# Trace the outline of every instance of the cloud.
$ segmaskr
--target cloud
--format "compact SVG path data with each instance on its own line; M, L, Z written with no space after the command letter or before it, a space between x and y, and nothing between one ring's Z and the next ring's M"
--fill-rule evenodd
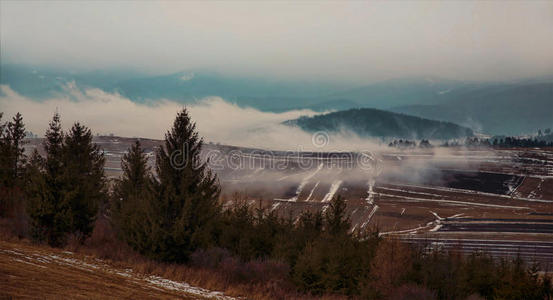
M6 85L0 85L0 111L4 112L4 120L18 112L22 112L27 129L42 137L55 110L61 114L63 127L66 131L74 122L79 121L92 129L94 133L105 134L112 133L119 136L152 138L161 139L170 127L176 115L185 105L164 99L151 100L146 104L136 103L116 93L109 93L97 88L81 89L72 82L66 85L64 91L56 97L39 102L19 94ZM304 116L311 116L317 114L310 110L295 110L279 113L264 112L248 107L240 107L219 97L208 97L195 104L186 105L192 118L197 124L198 131L206 140L223 144L281 150L295 151L302 150L334 151L376 148L378 144L365 138L360 138L346 131L326 136L323 148L317 139L320 138L295 127L280 124L284 121Z
M226 74L301 79L312 78L366 82L396 77L429 75L466 80L510 79L551 73L553 62L553 1L536 1L351 1L347 2L319 1L258 1L116 1L0 1L0 53L2 61L93 70L117 67L136 67L156 73L167 73L197 69L220 71Z

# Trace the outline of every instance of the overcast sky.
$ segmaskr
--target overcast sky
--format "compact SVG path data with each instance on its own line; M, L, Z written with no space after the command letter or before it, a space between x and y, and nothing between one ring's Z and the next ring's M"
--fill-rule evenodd
M193 69L206 69L229 74L256 75L288 79L330 79L365 82L395 77L414 76L438 76L457 79L498 80L553 74L553 1L518 1L496 2L487 1L441 2L324 2L312 1L299 3L275 2L157 2L153 1L97 2L66 1L54 2L11 1L1 0L0 5L1 63L43 64L78 69L93 69L128 67L155 73L165 73Z

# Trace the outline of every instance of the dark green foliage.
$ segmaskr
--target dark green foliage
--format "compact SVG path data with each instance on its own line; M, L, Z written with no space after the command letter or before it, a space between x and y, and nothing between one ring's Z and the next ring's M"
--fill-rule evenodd
M464 299L471 295L477 294L487 299L543 299L553 291L547 283L548 277L541 279L537 277L537 269L525 266L523 261L519 258L512 260L495 260L484 254L475 254L465 257L457 253L433 253L429 255L420 254L415 256L412 262L414 268L408 279L419 284L427 287L436 292L439 299Z
M35 151L30 161L28 173L29 174L26 192L28 201L27 206L27 211L31 219L32 233L34 239L40 241L45 240L49 245L59 247L65 243L66 235L70 232L71 218L71 210L70 203L64 198L66 186L63 176L64 169L63 134L61 127L60 116L56 113L50 123L45 135L45 139L43 145L46 152L46 158L44 159Z
M333 236L324 234L313 242L308 243L301 253L294 267L292 277L293 281L303 290L320 294L324 292L352 295L360 293L364 280L367 276L370 269L370 261L372 248L375 244L374 240L359 241L343 235L339 236Z
M134 248L140 250L145 248L149 249L153 248L152 242L149 238L148 228L152 229L155 233L159 229L155 227L156 221L151 219L152 205L154 204L153 195L153 184L151 176L151 171L147 164L147 158L139 141L137 140L122 158L121 166L123 173L122 177L115 184L112 198L111 207L112 218L116 228L120 230L120 236L130 245Z
M325 212L322 225L323 230L316 234L316 238L306 242L293 266L292 279L303 290L319 294L325 292L346 294L351 295L360 293L362 278L367 276L370 266L370 258L377 243L375 239L369 238L362 240L353 237L349 232L351 224L349 218L346 214L346 203L340 195L331 201ZM311 230L318 227L318 216L311 221L312 216L306 215L303 220Z
M12 176L16 182L20 178L23 171L23 165L25 162L24 150L23 145L25 143L23 140L25 137L25 126L23 123L22 115L18 112L13 118L11 122L8 123L7 128L7 137L11 144L11 151L10 151L12 166Z
M63 155L63 166L62 181L64 186L62 202L68 202L71 210L71 232L75 233L82 239L86 238L92 231L94 222L96 218L99 205L106 200L105 193L104 165L105 159L103 154L99 147L91 141L93 137L90 129L84 126L79 123L75 123L64 138Z
M226 210L223 214L222 219L221 230L219 238L219 246L227 249L245 261L256 259L264 259L272 256L280 241L286 236L287 239L294 239L293 234L293 224L286 220L277 217L274 213L259 209L254 210L250 207L245 199L239 199L240 195L235 195L233 206Z
M6 122L2 122L3 113L0 111L0 211L0 215L3 215L6 209L4 203L7 196L7 186L9 178L11 162L10 164L10 143L8 139L6 130L7 124Z
M325 225L327 233L334 236L347 235L347 232L351 226L349 216L346 215L346 203L344 199L339 195L332 200L327 209L324 216L325 218Z
M73 233L82 241L92 232L94 222L98 212L99 203L105 200L104 158L98 146L92 143L92 134L88 128L77 123L72 127L68 135L63 135L59 115L56 113L49 125L44 143L47 158L43 159L35 150L28 166L26 190L27 200L27 211L31 221L33 238L39 241L45 240L50 246L63 246L66 241L68 234Z
M24 166L26 157L24 154L24 150L23 146L25 143L24 139L25 135L25 128L21 114L17 113L10 122L5 123L1 123L1 114L0 117L0 216L6 216L14 213L19 207L23 205L23 201L22 184L25 171Z
M154 196L146 200L145 209L148 236L137 247L139 251L152 257L166 261L186 261L191 253L198 248L203 248L211 245L220 213L220 207L218 203L218 197L220 190L216 178L207 167L206 163L201 161L200 154L203 142L195 129L195 125L190 119L185 108L177 116L170 131L166 133L164 146L156 152L156 179L154 183Z
M553 146L553 136L551 141L548 141L544 138L522 138L512 137L496 136L489 139L480 139L475 137L466 139L464 142L464 146L470 148L491 148L489 147L498 148L522 148L545 147L549 147ZM445 147L455 147L460 146L460 142L454 141L451 143L447 142L441 146Z
M350 225L345 202L340 196L334 199L324 213L303 212L296 220L277 217L273 213L251 207L245 198L235 194L234 204L223 213L223 229L219 237L218 246L239 257L244 263L261 259L283 261L290 267L289 279L302 291L317 294L342 294L372 299L392 299L398 295L408 295L409 299L465 299L472 295L480 295L487 299L541 299L551 293L550 281L537 279L535 272L516 261L497 262L485 255L474 255L466 257L455 253L426 253L410 247L399 240L379 238L377 233L367 232L359 236L349 233Z
M55 181L59 178L59 174L54 173L50 173L46 167L46 161L37 153L36 148L30 159L27 169L27 185L26 189L27 199L27 212L30 218L32 238L37 241L46 241L50 246L59 247L64 245L70 224L70 211L68 203L62 201L60 196L61 186L57 185Z
M286 124L292 125L296 125L305 130L311 132L320 131L337 132L344 129L350 130L360 136L381 137L411 138L422 139L448 139L471 136L474 134L471 129L448 122L444 122L427 119L401 114L381 110L366 108L360 109L353 109L308 117L301 117L295 120L287 121Z
M286 218L280 218L273 213L260 209L251 209L246 200L235 194L234 205L225 211L223 219L223 230L220 237L219 246L225 248L245 261L260 259L274 259L286 262L291 268L290 274L291 280L302 290L319 294L325 292L351 294L359 294L362 287L360 279L367 275L370 263L370 258L377 244L378 238L370 237L362 241L349 234L350 224L346 211L346 203L342 197L335 198L328 207L324 215L320 212L313 213L305 212L299 216L296 222Z

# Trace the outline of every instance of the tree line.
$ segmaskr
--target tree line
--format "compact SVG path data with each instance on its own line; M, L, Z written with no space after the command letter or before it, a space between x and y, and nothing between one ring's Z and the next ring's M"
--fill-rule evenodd
M486 254L476 253L467 257L454 252L427 251L409 246L395 239L379 237L378 230L351 231L351 223L346 211L347 201L338 195L324 211L301 213L297 219L279 216L275 212L250 206L245 196L235 195L227 208L221 200L218 178L200 158L203 141L196 131L195 125L185 109L178 113L160 148L156 149L154 167L150 166L141 143L137 140L121 159L122 176L113 182L108 181L104 173L105 158L102 149L93 143L90 129L77 122L66 132L62 131L60 115L56 113L51 120L43 142L44 156L35 149L28 157L23 148L25 131L22 117L18 113L11 121L1 124L1 217L7 218L23 211L30 227L29 236L36 242L62 248L71 236L82 243L91 235L97 218L106 216L117 233L118 238L139 253L157 261L185 264L215 269L226 268L233 262L233 276L239 283L254 280L273 280L278 273L298 291L316 295L345 295L353 298L372 299L465 299L470 296L491 299L550 299L552 292L551 277L539 275L537 266L530 266L521 260L495 260Z

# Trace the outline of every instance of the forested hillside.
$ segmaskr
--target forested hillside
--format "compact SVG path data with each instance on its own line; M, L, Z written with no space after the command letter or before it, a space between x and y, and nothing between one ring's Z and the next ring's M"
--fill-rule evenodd
M343 130L348 130L363 137L376 137L385 138L389 137L400 138L423 139L449 139L472 136L473 132L468 128L457 125L453 123L437 121L417 117L374 109L363 108L365 109L353 109L309 117L302 117L298 119L287 121L286 124L298 126L304 130L312 132L321 131L337 132Z

